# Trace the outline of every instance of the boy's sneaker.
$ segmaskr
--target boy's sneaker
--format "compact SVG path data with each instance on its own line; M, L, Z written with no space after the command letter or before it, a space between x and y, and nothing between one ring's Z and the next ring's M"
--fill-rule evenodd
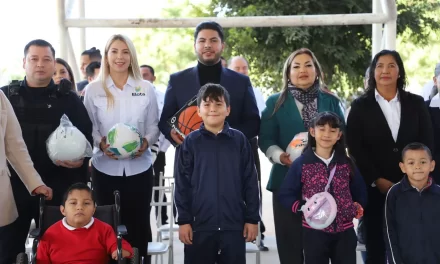
M162 240L169 240L170 238L170 232L168 231L163 231L161 232Z

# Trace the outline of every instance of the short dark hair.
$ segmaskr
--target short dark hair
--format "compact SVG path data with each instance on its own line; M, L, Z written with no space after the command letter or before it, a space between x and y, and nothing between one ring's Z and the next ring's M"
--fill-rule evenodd
M101 66L101 62L95 61L91 62L86 68L86 76L89 77L93 77L95 74L95 70L100 68Z
M149 65L144 64L139 67L141 68L148 68L153 76L155 76L155 72L153 67Z
M64 60L60 58L57 58L55 59L57 64L60 64L64 66L68 72L70 77L70 80L69 80L72 84L72 91L75 91L76 93L76 83L74 77L73 72L69 64Z
M79 182L70 186L64 194L63 196L63 200L62 204L64 207L70 193L75 190L84 190L90 193L91 195L92 200L95 205L96 201L94 193L88 185L84 183L80 182Z
M93 48L86 50L82 52L81 56L86 55L88 55L91 61L92 60L97 61L102 59L102 56L99 49L96 49L95 47L91 47Z
M51 51L54 58L55 58L55 50L52 45L48 42L42 39L36 39L31 41L25 46L24 51L24 57L26 57L28 53L30 47L32 46L45 47L49 47Z
M421 143L417 142L415 142L408 144L402 151L402 162L404 159L404 157L407 151L412 150L419 150L424 151L427 153L431 160L432 160L432 154L430 149L425 145Z
M223 97L227 107L231 106L230 105L230 96L228 92L224 87L219 84L208 83L203 86L200 89L197 96L197 106L200 107L202 101L206 101L207 97L218 102L220 102Z
M209 30L213 30L217 31L222 42L224 42L224 35L223 28L217 23L213 21L204 21L206 22L202 22L196 26L196 27L194 35L194 40L195 42L197 38L200 31L208 29Z

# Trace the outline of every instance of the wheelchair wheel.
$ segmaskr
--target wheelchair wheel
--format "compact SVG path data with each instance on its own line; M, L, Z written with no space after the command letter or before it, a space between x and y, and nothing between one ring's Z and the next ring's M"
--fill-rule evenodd
M16 259L16 264L27 264L29 263L27 254L25 253L22 253L18 254L18 255Z
M139 254L139 250L137 248L133 248L133 256L130 260L130 264L139 264L140 262Z

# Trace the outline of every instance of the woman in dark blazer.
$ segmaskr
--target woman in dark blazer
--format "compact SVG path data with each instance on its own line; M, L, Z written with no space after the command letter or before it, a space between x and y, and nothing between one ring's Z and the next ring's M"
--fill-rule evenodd
M364 94L353 102L347 121L347 141L350 153L355 159L368 187L368 203L364 215L364 222L366 233L367 264L386 264L386 256L383 232L383 210L386 194L390 187L402 179L403 174L399 166L401 159L401 151L408 144L414 142L421 142L433 149L433 134L431 122L427 108L422 97L405 91L406 77L404 66L400 56L397 51L383 50L375 56L370 66L368 86Z
M259 146L273 164L267 189L273 193L273 206L276 236L278 252L281 264L303 263L302 235L302 217L292 213L291 209L283 207L278 200L278 190L291 164L288 154L285 152L288 145L297 134L308 131L309 123L318 112L329 111L335 112L343 121L344 119L339 99L330 93L323 91L324 84L322 71L319 63L313 53L307 49L299 49L291 54L285 63L283 73L283 88L281 92L270 96L266 102L266 107L262 113L259 140Z

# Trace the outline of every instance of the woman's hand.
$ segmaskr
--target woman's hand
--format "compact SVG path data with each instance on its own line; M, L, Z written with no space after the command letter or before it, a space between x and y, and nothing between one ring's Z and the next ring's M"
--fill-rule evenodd
M288 167L290 167L292 163L291 159L290 161L290 156L289 154L284 152L280 156L280 163L281 161L282 165L284 165Z
M395 184L390 181L384 178L378 178L375 182L376 185L379 190L382 194L386 194L388 191L388 190Z
M143 138L142 140L142 144L140 148L136 154L135 154L134 158L137 158L143 155L144 152L148 149L149 145L147 140L145 139L147 138Z
M100 150L107 156L112 159L117 160L117 158L115 154L108 150L108 149L110 146L106 141L106 136L102 137L100 144Z

